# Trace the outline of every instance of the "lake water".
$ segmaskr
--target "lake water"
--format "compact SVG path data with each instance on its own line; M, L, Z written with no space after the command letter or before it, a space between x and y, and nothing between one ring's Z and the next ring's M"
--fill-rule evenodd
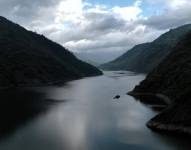
M70 82L64 86L58 87L51 87L32 89L44 95L47 100L55 100L55 103L49 104L49 108L47 110L35 115L20 126L13 125L15 129L5 136L1 136L0 146L0 150L176 150L191 149L190 141L186 138L163 135L153 132L146 127L145 125L147 121L157 114L155 111L125 94L129 91L132 90L134 86L144 79L144 75L138 75L128 72L105 72L105 75L97 77L86 78ZM35 96L30 97L30 92L23 97L27 100L27 98L35 99ZM112 98L118 94L122 97L119 99L114 99ZM15 95L10 98L14 100ZM1 122L5 122L2 118Z

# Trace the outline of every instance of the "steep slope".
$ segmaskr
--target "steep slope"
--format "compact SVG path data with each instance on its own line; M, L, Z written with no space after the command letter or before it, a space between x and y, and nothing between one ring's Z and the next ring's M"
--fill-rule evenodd
M171 30L168 32L162 35L158 38L152 42L150 43L141 44L136 46L115 60L105 64L101 65L100 68L106 70L128 70L141 73L148 73L154 69L172 50L172 49L182 37L184 37L190 30L191 32L191 25L189 24Z
M22 27L10 21L3 17L0 17L0 87L14 86L25 85L35 85L46 84L55 82L64 81L75 79L87 76L91 76L103 74L98 69L90 65L79 60L70 52L60 45L48 39L42 35L39 35L30 31L28 31Z
M149 127L154 129L172 131L191 133L191 76L191 32L183 38L177 45L171 53L164 60L160 65L151 72L143 82L141 82L139 86L136 86L134 90L129 94L140 97L146 95L162 95L169 98L169 107L163 112L151 120L148 124Z

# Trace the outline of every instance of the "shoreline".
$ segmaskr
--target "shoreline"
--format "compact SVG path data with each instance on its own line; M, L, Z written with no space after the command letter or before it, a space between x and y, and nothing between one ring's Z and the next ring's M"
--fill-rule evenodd
M142 102L146 104L148 104L147 101L141 100L142 97L142 99L150 97L154 97L158 98L164 102L165 102L166 106L164 109L165 110L160 111L156 116L149 120L146 124L146 126L150 129L154 131L161 132L177 134L186 134L190 136L191 136L191 127L187 127L182 125L170 124L166 123L166 124L159 121L155 121L155 117L156 117L161 114L172 105L170 98L165 95L158 93L157 94L153 93L147 93L133 92L131 91L127 93L129 95L139 99ZM156 103L155 104L156 106Z
M88 77L73 78L60 80L58 81L59 80L55 81L50 81L46 83L36 83L26 84L28 83L24 84L13 85L7 86L0 86L0 90L7 90L11 89L24 88L28 88L32 87L30 88L37 87L52 86L61 86L67 83L68 82L81 79L91 77L101 76L104 74L99 74L101 75L86 76Z
M154 131L162 132L178 134L187 134L187 135L191 136L191 127L181 126L182 125L167 124L162 123L152 120L150 120L146 125L147 127Z
M135 92L131 91L127 93L129 95L134 97L134 98L138 99L142 102L146 104L161 105L165 105L167 106L171 104L171 102L170 98L163 94L157 93L150 93L146 92L148 93Z

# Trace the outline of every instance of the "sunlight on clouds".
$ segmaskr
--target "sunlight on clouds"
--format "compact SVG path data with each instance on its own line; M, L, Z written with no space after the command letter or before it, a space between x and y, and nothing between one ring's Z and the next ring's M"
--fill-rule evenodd
M61 1L57 9L56 18L56 22L58 23L62 22L63 23L68 23L68 22L72 24L84 24L89 21L85 17L85 15L88 13L107 14L112 13L112 15L116 15L116 17L119 17L127 21L131 21L137 19L139 15L140 15L142 11L140 7L140 6L142 2L139 0L135 2L133 6L123 7L115 6L111 9L107 8L107 6L103 5L97 5L93 6L93 5L89 3L85 3L81 0L63 0L65 1Z
M190 3L191 3L189 0L171 0L169 3L170 7L173 9L175 9L186 5Z
M56 22L65 22L80 23L83 19L83 8L84 6L82 0L63 0L65 1L61 1L57 9L57 13Z
M148 4L155 5L162 5L166 7L166 9L170 9L168 8L172 9L176 9L176 8L184 6L191 3L191 1L189 0L142 0L142 2L148 2Z
M140 8L136 7L132 6L134 7L119 7L117 6L113 8L113 12L119 15L119 17L120 17L125 20L130 21L136 20L138 16L142 11Z
M105 13L108 13L107 7L104 5L98 5L92 6L91 4L91 7L87 8L86 11L88 13L103 13L101 14Z
M134 6L139 7L140 7L143 1L141 0L137 0L134 4Z
M135 1L133 5L125 7L113 6L113 8L109 8L104 5L94 5L90 3L85 3L82 1L78 0L78 6L73 7L63 8L69 5L68 4L72 5L75 0L67 0L60 3L57 9L57 18L56 22L61 25L64 24L61 29L56 32L51 33L51 37L64 46L74 52L98 52L104 51L110 53L118 51L120 52L128 49L137 44L149 41L157 36L155 33L151 34L145 25L138 24L134 23L141 18L143 18L142 13L143 10L141 9L142 1L140 0Z
M109 55L118 51L124 52L133 46L145 42L150 42L163 33L170 29L186 23L190 23L191 17L191 0L134 0L134 3L130 5L120 5L120 0L119 1L119 5L106 5L99 3L99 5L93 4L91 0L36 0L30 1L17 0L5 1L0 1L0 13L9 19L29 29L44 35L53 40L59 43L72 51L81 52L92 52L96 53L99 51Z

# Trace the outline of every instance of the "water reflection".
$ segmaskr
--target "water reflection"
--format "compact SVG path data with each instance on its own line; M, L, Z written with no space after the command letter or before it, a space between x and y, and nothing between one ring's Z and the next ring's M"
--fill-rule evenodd
M107 72L104 76L89 78L71 82L62 87L50 87L34 89L39 95L30 99L40 101L37 99L55 99L62 102L63 100L68 99L67 103L57 103L52 109L52 104L48 111L38 116L21 128L18 129L8 138L0 143L0 150L66 150L134 150L172 150L185 149L191 147L188 140L178 137L173 138L168 136L161 135L154 133L147 128L146 129L145 123L157 113L126 94L129 91L134 87L134 85L141 81L145 77L142 75L130 75L118 74L110 72ZM118 94L121 96L119 100L113 100L113 96ZM112 77L116 76L117 80ZM24 102L28 97L27 98L23 98Z
M45 94L35 91L28 89L23 89L19 89L5 90L1 90L0 93L0 99L1 97L0 104L0 116L1 120L0 127L0 138L6 138L3 136L6 136L13 132L14 130L23 125L28 121L32 119L38 115L39 114L44 112L49 108L47 107L52 106L53 102L49 98L49 100L45 98Z

